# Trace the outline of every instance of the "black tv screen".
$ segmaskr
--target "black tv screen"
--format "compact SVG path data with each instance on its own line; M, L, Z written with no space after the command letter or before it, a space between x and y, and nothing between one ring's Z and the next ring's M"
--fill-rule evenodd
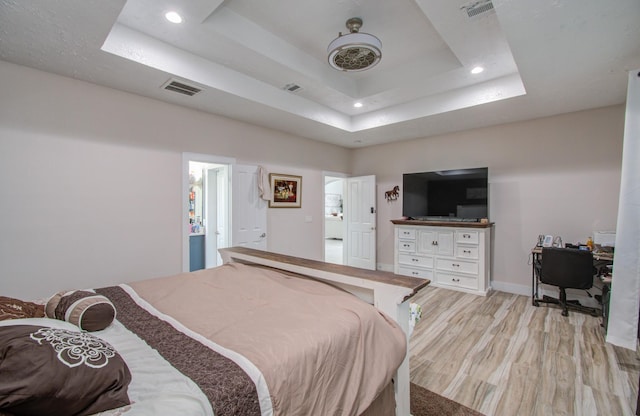
M403 216L413 219L441 221L446 220L459 220L476 221L483 218L488 218L488 168L478 168L450 170L403 174Z

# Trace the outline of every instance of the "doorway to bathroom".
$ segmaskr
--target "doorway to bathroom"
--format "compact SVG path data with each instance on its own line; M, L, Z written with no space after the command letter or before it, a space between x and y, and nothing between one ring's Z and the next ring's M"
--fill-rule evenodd
M183 154L183 176L184 202L183 219L187 228L185 232L186 240L183 245L183 271L193 271L217 266L223 263L217 249L230 246L230 167L233 160L207 155Z

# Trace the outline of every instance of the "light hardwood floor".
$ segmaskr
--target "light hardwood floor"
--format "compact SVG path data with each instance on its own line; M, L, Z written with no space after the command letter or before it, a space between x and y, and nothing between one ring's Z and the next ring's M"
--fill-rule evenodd
M410 339L410 357L411 381L430 390L476 410L488 416L531 415L634 415L640 365L640 354L605 343L601 319L570 310L569 317L563 317L556 307L545 305L533 308L529 297L497 292L485 297L427 286L411 300L422 305L422 318L418 323Z

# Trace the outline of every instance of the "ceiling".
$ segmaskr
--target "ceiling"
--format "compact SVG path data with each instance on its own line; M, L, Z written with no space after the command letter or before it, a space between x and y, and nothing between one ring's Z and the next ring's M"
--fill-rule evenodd
M0 0L0 59L19 64L325 142L354 148L623 103L626 97L627 71L640 67L640 0L472 0L279 0L270 2L250 0L29 0ZM327 45L341 33L349 33L344 23L351 17L363 18L361 32L373 34L382 41L382 60L377 66L362 72L340 72L328 66ZM171 79L202 89L191 97L163 89ZM163 16L172 9L183 16L182 24L169 23ZM485 71L474 76L469 71L478 64ZM301 87L294 93L285 88L291 84ZM488 10L469 18L481 6ZM364 105L359 109L352 106L357 100Z

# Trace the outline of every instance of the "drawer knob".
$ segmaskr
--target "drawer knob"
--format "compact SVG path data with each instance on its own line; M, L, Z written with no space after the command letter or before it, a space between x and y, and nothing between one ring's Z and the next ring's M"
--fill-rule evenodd
M412 258L413 263L414 262L418 262L419 260L415 258Z
M452 281L455 282L459 282L460 280L461 279L452 278Z

